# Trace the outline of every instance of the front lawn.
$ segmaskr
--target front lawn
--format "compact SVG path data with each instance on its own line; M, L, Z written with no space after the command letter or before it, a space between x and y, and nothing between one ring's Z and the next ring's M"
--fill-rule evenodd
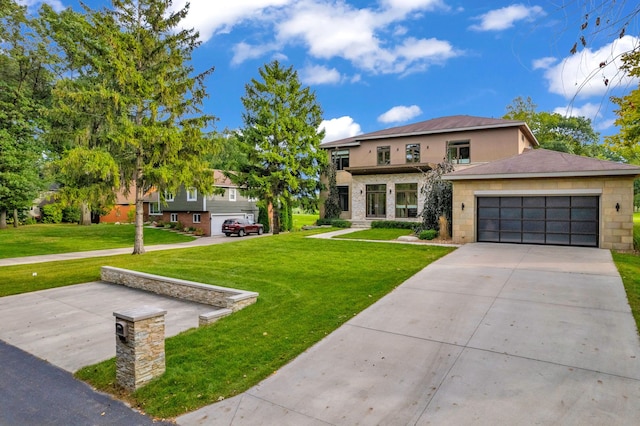
M155 381L126 398L135 406L154 416L168 418L241 393L264 379L428 264L453 250L442 247L387 244L303 238L316 231L305 231L240 241L230 244L148 253L141 256L122 256L0 268L0 288L13 287L7 294L49 287L89 281L98 278L100 265L107 265L260 292L258 302L210 326L185 332L166 341L167 372ZM102 391L118 394L115 384L115 361L108 361L82 369L76 375Z
M292 214L293 222L293 231L300 231L303 226L314 225L319 218L319 214L307 214L302 213L298 214Z
M636 253L622 253L612 252L613 258L623 281L631 309L637 325L638 330L640 330L640 256Z
M133 247L134 241L135 226L131 224L119 225L105 224L86 226L80 226L76 224L38 224L23 226L16 228L10 227L0 231L0 258L6 258L85 251L116 248ZM177 243L190 241L195 238L166 230L153 228L144 228L145 245L151 245Z
M395 240L401 236L413 235L413 231L409 229L400 229L378 228L373 228L353 232L333 237L335 238L373 240Z

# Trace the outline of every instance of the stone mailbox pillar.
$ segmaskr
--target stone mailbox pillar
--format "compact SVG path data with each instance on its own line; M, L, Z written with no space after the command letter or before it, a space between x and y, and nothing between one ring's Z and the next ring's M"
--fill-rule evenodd
M115 329L116 335L116 378L118 384L129 391L134 391L165 372L165 329L164 318L166 310L150 307L144 307L113 313L116 319Z

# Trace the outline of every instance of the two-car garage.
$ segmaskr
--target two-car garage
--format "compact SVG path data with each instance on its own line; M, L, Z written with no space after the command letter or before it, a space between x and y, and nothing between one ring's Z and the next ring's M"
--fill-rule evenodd
M561 245L593 247L620 250L633 250L633 181L640 173L640 167L636 166L541 149L535 149L512 157L470 167L447 174L444 178L453 183L453 200L452 235L455 243L482 242Z
M503 197L477 197L477 242L493 242L564 245L598 247L599 225L599 196L508 196Z

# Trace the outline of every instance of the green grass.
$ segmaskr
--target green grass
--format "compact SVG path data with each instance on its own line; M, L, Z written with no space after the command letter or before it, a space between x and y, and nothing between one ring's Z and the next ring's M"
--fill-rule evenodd
M612 252L613 258L623 281L632 313L635 319L638 330L640 330L640 255L637 250L635 253L622 253ZM640 213L634 213L634 246L636 249L640 248Z
M293 231L299 231L303 226L310 225L314 225L319 216L318 214L293 214Z
M306 231L235 242L230 244L148 253L141 256L122 256L0 268L0 290L2 295L95 280L101 265L109 265L180 278L260 292L258 302L210 326L188 331L166 340L166 374L131 395L121 395L115 385L115 363L113 359L81 370L76 375L102 391L114 393L129 400L131 404L156 417L169 418L241 393L275 372L288 362L431 262L453 250L441 247L386 244L303 238L316 231ZM33 270L38 272L37 278L32 276Z
M376 240L396 240L398 237L403 236L411 235L413 234L412 230L406 229L399 229L377 228L369 229L357 231L350 233L334 237L335 238L353 239Z
M0 258L7 258L72 252L129 247L133 247L135 229L134 225L117 225L105 224L86 226L81 226L73 224L38 224L0 230ZM194 237L189 236L154 228L144 228L145 245L151 245L192 241Z
M637 329L640 330L640 256L636 253L622 253L612 252L613 258L624 284L630 306L637 325Z

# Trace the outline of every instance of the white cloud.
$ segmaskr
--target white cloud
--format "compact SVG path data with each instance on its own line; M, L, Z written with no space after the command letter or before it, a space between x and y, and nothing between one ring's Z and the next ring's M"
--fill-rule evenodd
M551 57L546 57L538 59L537 59L532 62L533 69L546 69L550 67L552 65L557 62L557 58Z
M181 23L184 28L194 28L199 31L201 40L207 42L215 33L229 33L233 27L245 21L260 21L270 19L271 12L288 5L296 0L235 0L231 1L191 0L175 0L172 9L177 10L182 9L186 3L190 3L189 13Z
M416 105L410 106L396 106L392 108L378 117L378 121L382 123L388 123L405 122L413 118L422 114L421 108Z
M342 139L362 134L360 125L354 121L351 117L347 116L327 120L323 120L318 129L325 129L325 136L322 142L328 142Z
M621 65L620 55L640 46L640 38L625 36L595 51L587 48L580 52L570 56L551 67L552 62L546 67L539 67L545 70L544 76L547 80L550 92L561 95L567 99L571 99L575 97L584 98L592 96L601 96L605 94L612 88L637 84L638 79L630 76L620 69Z
M341 73L334 68L330 69L324 66L316 65L311 65L302 69L300 73L302 82L308 85L317 84L334 84L339 83L342 79Z
M555 108L553 112L566 116L577 117L585 117L590 119L593 121L601 115L600 113L601 105L592 103L587 103L581 106L570 105L563 107L559 107Z
M230 32L239 25L256 29L247 33L251 37L234 46L232 64L237 65L245 61L258 58L283 49L288 46L303 46L309 56L324 60L341 58L351 63L355 68L375 74L400 73L424 69L462 54L447 41L431 38L417 39L410 36L406 21L419 18L424 13L436 10L450 10L443 0L382 0L367 7L357 7L353 3L340 0L236 0L229 2L202 0L191 0L189 13L182 25L187 28L194 28L199 31L201 40L206 41L215 35ZM187 0L175 0L174 9L182 8ZM417 48L425 48L422 52Z
M468 28L478 31L501 31L513 27L515 22L522 21L532 21L536 18L546 15L543 9L539 6L528 7L522 4L517 4L498 9L496 9L474 18L481 22Z
M17 3L21 5L26 6L29 8L39 8L41 4L48 4L54 11L59 12L65 9L65 7L60 0L18 0Z
M357 9L345 3L321 3L314 1L303 1L295 5L288 19L276 24L277 39L283 44L304 42L311 56L323 59L339 57L348 60L356 67L374 73L403 73L413 68L426 69L430 64L438 63L461 54L449 42L435 39L417 39L410 37L395 47L387 40L381 39L383 32L396 28L396 22L406 18L407 11L396 9L389 11L376 11L369 9ZM435 2L415 1L404 1L402 6L424 7Z

